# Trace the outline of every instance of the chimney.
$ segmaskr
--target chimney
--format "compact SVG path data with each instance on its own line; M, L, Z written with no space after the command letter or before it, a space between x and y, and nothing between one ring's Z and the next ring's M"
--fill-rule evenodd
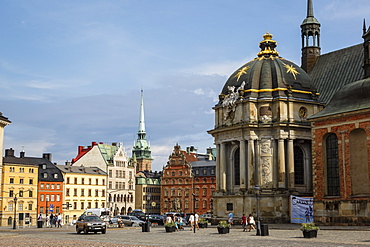
M20 153L20 158L24 158L25 157L25 153L26 152L22 151Z
M66 166L70 166L71 164L71 162L70 161L66 161L65 164Z
M111 146L117 146L117 143L115 142L111 144L113 145Z
M6 149L5 152L5 157L14 157L14 151L11 147L10 149Z
M48 160L51 161L52 159L52 154L50 153L43 153L43 158Z

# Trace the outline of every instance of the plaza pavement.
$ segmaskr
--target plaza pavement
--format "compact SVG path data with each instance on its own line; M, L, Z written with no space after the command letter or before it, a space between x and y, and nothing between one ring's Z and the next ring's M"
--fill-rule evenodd
M150 232L142 232L141 228L133 228L129 227L121 228L109 228L106 234L75 234L75 227L51 228L35 228L37 227L22 228L14 230L9 227L0 227L0 246L105 246L370 246L370 226L321 226L317 238L309 239L305 239L299 229L300 225L292 224L269 224L269 236L256 236L256 231L248 232L243 232L239 225L231 229L229 234L218 234L215 226L210 226L205 229L201 229L194 234L187 226L184 231L170 233L166 233L163 226L152 227Z

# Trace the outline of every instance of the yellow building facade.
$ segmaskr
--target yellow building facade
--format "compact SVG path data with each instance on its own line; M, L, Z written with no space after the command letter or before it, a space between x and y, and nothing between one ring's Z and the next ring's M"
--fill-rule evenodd
M107 173L96 167L71 166L67 165L56 165L62 171L64 178L64 197L63 204L65 205L64 214L64 223L70 223L78 218L86 209L93 208L105 208L106 206Z
M3 162L2 176L1 193L2 200L0 210L1 222L1 226L14 226L14 217L16 220L16 226L21 226L36 225L37 217L37 195L38 173L38 165L30 158L24 157L24 152L22 152L20 157L14 157L14 150L10 149L7 149Z

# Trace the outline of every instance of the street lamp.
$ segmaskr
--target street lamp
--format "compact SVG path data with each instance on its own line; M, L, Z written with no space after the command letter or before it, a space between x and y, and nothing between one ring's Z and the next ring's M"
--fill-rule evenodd
M259 236L261 235L260 228L260 214L259 203L260 187L257 185L256 184L254 188L256 197L257 217L257 228L256 235Z
M147 214L149 217L149 210L150 204L149 206L151 198L151 194L149 192L146 196L147 206Z
M17 199L18 201L17 195L21 193L19 192L17 193L13 193L14 195L14 199L13 197L14 203L14 214L13 225L13 229L16 229L16 215L17 211L16 213L17 209L16 210L17 206ZM7 191L3 191L3 192L8 193L10 194L11 193ZM27 191L29 191L28 189ZM23 194L23 191L22 192Z
M194 228L194 234L196 231L196 225L195 214L196 214L195 210L195 206L197 198L196 197L195 199L196 195L195 193L192 193L193 197L193 207L194 221L194 225L193 230Z

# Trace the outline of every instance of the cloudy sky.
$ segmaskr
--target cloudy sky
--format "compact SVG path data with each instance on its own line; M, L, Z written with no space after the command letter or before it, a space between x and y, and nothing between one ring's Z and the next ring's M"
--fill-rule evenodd
M306 0L144 0L0 0L0 111L13 122L5 128L4 148L14 148L17 154L24 148L26 155L39 157L45 152L53 153L53 162L60 164L75 157L78 145L87 146L93 141L109 143L122 141L130 157L139 124L140 88L144 88L146 130L151 146L154 170L161 170L177 141L184 150L188 146L195 146L202 153L213 144L213 138L206 132L214 127L214 114L212 109L228 76L244 63L254 58L259 51L258 44L267 30L274 35L281 56L300 65L300 25L306 16ZM314 0L314 14L321 24L321 46L324 53L361 43L363 18L367 18L370 25L370 0Z

